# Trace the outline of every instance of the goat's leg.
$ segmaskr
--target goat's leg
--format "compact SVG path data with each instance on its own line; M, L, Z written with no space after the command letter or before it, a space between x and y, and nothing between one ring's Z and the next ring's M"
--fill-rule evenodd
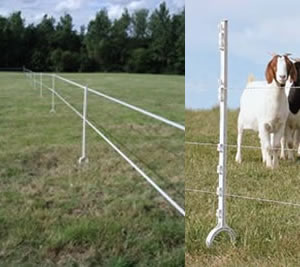
M293 146L295 150L296 148L298 156L300 155L300 145L299 147L300 141L300 131L298 128L295 132L294 138L294 142Z
M237 151L235 160L237 163L241 163L242 159L241 154L241 148L243 133L243 127L240 125L238 125L238 129L237 144Z
M297 129L297 146L296 144L295 149L298 149L297 153L299 157L300 155L300 129Z
M280 141L281 145L281 151L280 158L284 160L286 159L285 154L285 148L286 140L285 136L283 136Z
M263 163L266 163L266 152L263 146L262 140L260 139L261 148L262 158Z
M280 147L280 143L282 139L284 131L284 127L281 127L278 132L273 134L272 139L273 137L272 146L272 151L273 157L272 162L273 168L277 168L279 165L279 161Z
M286 133L287 143L288 153L287 151L288 155L288 159L294 161L295 157L294 159L294 154L293 150L294 146L292 145L294 145L293 136L296 134L294 129L289 128L287 132Z
M269 126L264 124L263 124L259 126L259 136L261 140L262 148L264 150L265 156L265 161L267 168L273 168L272 163L272 155L271 151L272 151L270 139L270 134L267 129L269 128Z

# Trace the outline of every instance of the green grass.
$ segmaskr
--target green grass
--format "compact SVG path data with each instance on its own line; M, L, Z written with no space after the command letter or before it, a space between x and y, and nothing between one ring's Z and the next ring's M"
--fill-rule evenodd
M215 194L208 194L186 191L185 196L187 218L185 227L186 261L186 266L299 266L300 258L300 233L299 229L300 215L299 207L288 206L258 201L233 198L227 197L227 221L229 226L233 228L238 235L236 245L232 245L227 234L222 234L217 237L210 249L206 248L205 240L210 230L216 226L216 220L217 198ZM243 161L241 165L234 162L236 148L228 148L228 158L227 193L269 199L300 203L299 190L300 173L299 162L280 161L280 167L274 171L266 169L262 164L260 150L242 149ZM185 189L199 189L215 193L218 182L216 171L218 160L218 153L215 146L185 145ZM186 110L186 141L191 141L218 144L219 124L219 113L217 108L210 110L202 110L196 111ZM228 113L228 144L236 144L236 125L238 112L233 110ZM245 134L243 144L259 146L257 134L250 131Z
M60 101L56 99L56 113L50 113L51 101L51 94L44 89L42 98L39 97L39 89L34 90L23 74L11 73L0 73L0 237L0 266L109 266L113 267L146 266L184 266L184 219L137 173L107 144L89 128L87 128L88 164L80 167L77 163L80 156L82 123L79 117ZM176 200L180 205L184 207L184 168L183 164L184 150L184 133L138 113L93 95L89 95L88 118L100 129L126 154ZM63 76L111 95L180 123L184 123L184 77L156 75L101 74L63 74ZM82 90L56 80L56 90L81 111L83 94ZM51 79L44 76L44 83L51 86Z

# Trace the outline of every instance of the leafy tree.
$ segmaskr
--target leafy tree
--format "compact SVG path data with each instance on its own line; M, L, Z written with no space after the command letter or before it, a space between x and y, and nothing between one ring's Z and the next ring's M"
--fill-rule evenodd
M33 34L26 40L30 43L36 48L33 52L31 65L34 69L39 70L48 70L52 69L51 66L50 54L54 47L55 27L55 19L44 14L42 21L37 25L35 31L33 28ZM37 57L42 55L41 60ZM32 37L35 43L33 44L32 43Z
M106 64L108 60L109 56L109 40L111 29L112 24L108 16L106 9L103 9L96 14L96 18L89 23L87 32L85 42L87 48L88 56L96 61L100 70L106 70Z
M146 40L148 39L150 34L149 32L148 25L149 27L148 22L149 10L145 9L139 9L134 12L132 16L133 36L136 40Z
M150 14L149 10L145 9L136 10L131 15L126 8L120 17L111 22L106 9L102 9L96 13L95 18L90 21L87 27L81 26L79 31L74 29L72 16L66 13L56 22L54 18L45 15L37 25L32 24L26 25L21 12L15 12L7 17L0 16L0 67L7 67L26 66L34 70L41 71L117 71L149 73L177 73L184 74L185 56L184 52L185 48L184 22L185 18L184 9L177 14L171 14L164 2Z
M175 73L184 74L185 72L185 11L183 10L182 12L178 14L173 16L172 21L172 41L175 45L173 47L171 58L171 63L173 67Z
M111 66L111 70L118 71L124 70L124 68L128 59L130 46L129 48L129 34L131 22L131 18L128 12L128 10L125 10L120 19L114 21L111 30L110 42L108 45L110 52L111 57L109 58Z
M22 66L24 61L23 55L24 55L25 50L22 44L24 39L24 31L25 33L24 21L21 16L21 12L20 11L11 14L6 21L5 25L4 26L3 33L5 36L4 38L6 43L5 48L6 46L6 54L4 57L4 62L5 60L7 66L9 67Z

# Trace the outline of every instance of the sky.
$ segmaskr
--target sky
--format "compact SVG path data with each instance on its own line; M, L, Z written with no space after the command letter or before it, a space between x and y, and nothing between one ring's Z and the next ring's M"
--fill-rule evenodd
M228 103L230 108L239 108L239 101L242 91L246 84L249 75L253 74L256 80L264 80L264 72L273 52L280 54L287 53L292 53L292 57L300 57L300 1L296 0L276 1L242 0L185 0L186 18L186 57L185 98L186 108L195 109L211 108L217 104L218 79L220 74L220 55L218 47L218 25L221 20L228 19L228 25Z
M131 12L140 8L146 8L152 10L158 7L162 0L0 0L0 15L7 16L15 11L21 11L23 18L25 18L27 24L32 23L39 23L44 15L47 14L54 17L58 21L59 17L68 12L73 18L73 22L76 29L79 29L81 25L87 25L90 20L95 18L96 12L103 8L107 9L109 17L113 19L120 17L126 7ZM165 0L169 9L173 13L179 11L184 5L184 0Z

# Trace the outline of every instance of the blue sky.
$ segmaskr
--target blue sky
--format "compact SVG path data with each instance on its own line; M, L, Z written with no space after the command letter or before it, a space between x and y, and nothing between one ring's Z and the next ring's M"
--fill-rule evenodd
M152 10L158 7L162 0L0 0L0 15L7 16L14 11L22 11L23 16L26 20L26 23L36 23L40 22L45 13L57 19L66 12L72 15L74 24L74 25L78 30L81 25L87 25L89 21L95 17L96 12L102 8L106 8L111 19L118 18L126 7L130 12L140 8L147 8ZM184 6L184 0L165 0L166 3L171 12L176 12Z
M266 65L271 57L269 53L275 52L280 53L290 52L295 57L300 57L300 1L294 0L279 1L237 0L212 0L208 1L190 0L185 0L186 16L186 87L185 91L186 103L186 107L195 109L210 108L217 103L217 94L219 71L218 29L217 25L222 20L226 18L229 22L229 90L232 89L229 93L229 107L234 108L239 107L239 100L241 92L245 85L249 74L252 73L258 81L264 79L264 73Z

